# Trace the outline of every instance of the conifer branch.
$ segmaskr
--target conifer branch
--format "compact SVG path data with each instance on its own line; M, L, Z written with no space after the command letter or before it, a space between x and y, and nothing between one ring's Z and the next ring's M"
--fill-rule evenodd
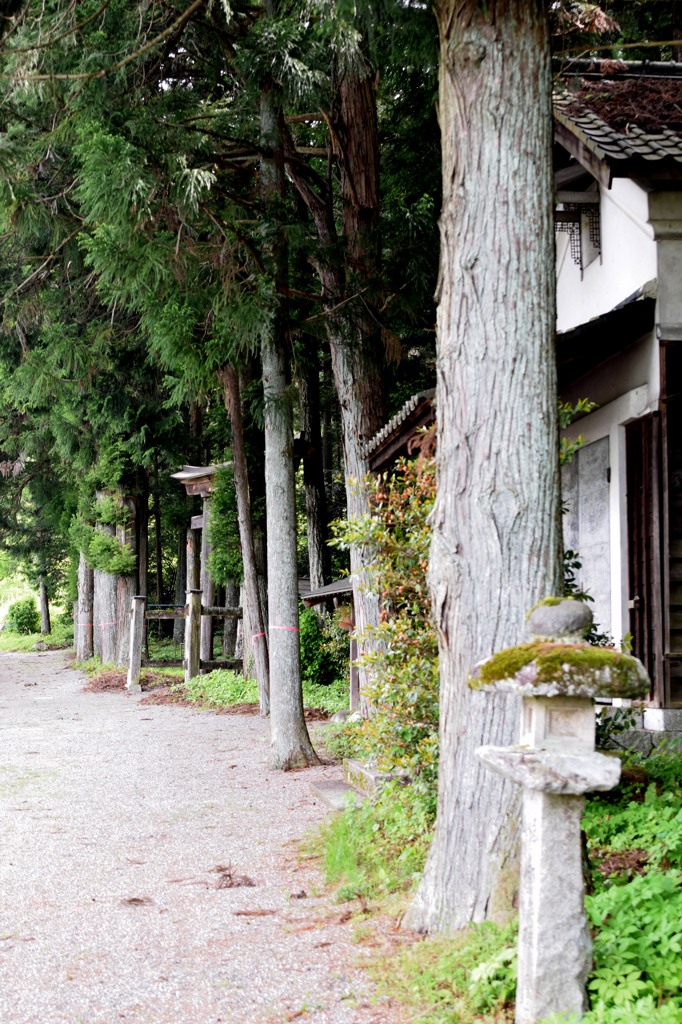
M631 43L605 44L596 46L568 48L555 54L556 57L572 57L576 59L588 57L596 51L601 51L641 49L663 47L682 47L682 39L672 39L674 40L648 41L643 41Z
M112 0L105 0L96 11L82 22L54 37L50 38L44 42L25 47L13 47L9 49L0 50L0 57L10 56L19 53L31 53L47 49L66 38L80 31L97 18L112 2Z
M95 72L34 74L30 75L14 74L0 74L0 78L25 82L50 81L80 81L101 79L120 70L140 57L180 29L200 7L205 6L207 0L194 0L190 7L164 30L135 51L108 67Z
M44 260L38 268L4 297L2 302L6 303L13 297L21 292L33 282L57 255L64 246L77 235L83 230L80 226L66 236L62 241Z

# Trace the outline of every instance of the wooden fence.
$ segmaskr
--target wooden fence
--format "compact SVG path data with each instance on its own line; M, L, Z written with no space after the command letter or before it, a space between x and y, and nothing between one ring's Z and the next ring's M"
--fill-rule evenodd
M202 605L202 590L189 590L184 608L179 606L148 610L146 596L133 596L130 614L130 648L127 684L128 691L141 692L140 677L142 666L164 666L183 667L185 683L205 669L224 668L242 670L242 659L201 660L200 655L200 636L202 615L214 618L242 618L242 609ZM185 619L184 657L182 661L142 659L145 620Z

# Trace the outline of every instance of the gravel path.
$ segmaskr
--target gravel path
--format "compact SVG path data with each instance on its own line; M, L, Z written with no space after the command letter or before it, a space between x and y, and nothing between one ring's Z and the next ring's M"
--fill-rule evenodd
M390 1007L373 1001L369 984L358 965L359 950L343 907L319 895L320 877L297 857L296 841L328 813L308 790L311 780L339 778L339 768L328 766L285 774L267 770L268 724L254 716L219 716L184 708L141 705L136 697L120 693L84 694L82 676L67 666L63 653L0 654L0 1024L278 1024L299 1019L304 1024L393 1024Z

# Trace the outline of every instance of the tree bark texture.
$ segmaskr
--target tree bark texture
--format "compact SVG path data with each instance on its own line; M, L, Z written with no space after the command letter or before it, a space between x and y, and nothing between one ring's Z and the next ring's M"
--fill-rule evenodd
M81 552L79 561L77 583L76 621L75 626L75 641L76 657L78 661L84 661L93 657L93 590L94 586L93 577L93 569L87 562L85 556Z
M127 666L129 658L130 632L130 621L132 602L138 583L137 574L126 576L120 575L115 577L116 583L116 619L117 623L116 650L116 664L120 666ZM126 522L118 524L116 528L116 536L120 543L129 546L135 554L137 553L136 502L132 497L119 497L121 508L127 510L128 518Z
M440 769L436 830L423 878L404 925L424 931L452 930L486 918L503 916L517 885L516 853L519 807L519 789L480 765L474 750L482 744L509 745L518 741L520 700L471 692L465 679L476 662L525 638L524 615L538 599L561 591L557 402L553 340L555 316L551 159L551 80L545 7L541 0L491 0L485 5L474 0L442 0L436 5L441 49L439 106L443 149L443 198L438 319L438 479L429 575L435 620L439 635L441 676Z
M237 510L244 579L245 608L244 613L248 628L258 685L261 714L268 715L270 710L270 687L268 641L260 598L251 513L251 508L245 447L242 410L238 375L234 367L226 365L220 370L218 377L223 385L225 406L231 422L233 473L237 503ZM248 647L245 634L244 653L244 664L246 668L248 657Z
M174 602L176 607L180 607L184 604L186 589L195 589L194 585L190 587L187 578L187 540L185 527L178 530L177 555L177 566L174 593ZM184 619L175 619L173 630L173 640L176 645L184 642Z
M211 504L210 498L203 498L203 523L201 549L201 576L200 587L202 591L202 605L207 606L215 605L215 584L210 575L208 568L208 562L212 549L210 541L210 526ZM202 615L200 635L200 660L209 661L213 658L214 619L210 616Z
M309 737L304 717L301 679L298 604L297 534L291 393L287 373L288 346L285 296L287 281L287 251L280 210L284 195L283 117L280 97L273 84L266 84L261 92L260 115L262 197L271 225L271 238L267 255L278 299L270 329L263 333L261 348L264 396L267 557L268 571L268 629L270 656L271 718L270 766L285 770L318 762ZM274 10L274 0L266 0L266 11L271 15Z
M322 287L335 388L340 406L348 519L360 517L369 510L368 496L364 481L368 469L363 447L385 423L384 357L379 318L371 307L380 282L379 243L379 152L374 77L369 66L362 66L359 60L338 72L338 102L330 118L335 151L341 174L342 225L345 259L342 265L338 260L339 233L334 218L333 195L301 171L291 141L287 140L287 168L314 221L320 246L315 262ZM379 622L378 596L373 592L365 569L372 556L369 550L355 547L350 552L360 654L369 647L364 632ZM364 669L360 679L361 690L364 685Z
M310 583L312 591L318 589L330 581L330 553L327 545L328 533L328 515L322 457L322 443L320 405L319 363L316 354L310 358L306 373L301 377L299 384L299 396L301 427L301 438L305 445L302 461L306 509Z
M234 618L223 619L223 656L227 658L232 658L237 657L235 650L236 645L238 620ZM239 607L240 603L240 588L236 582L229 580L225 586L225 607Z
M48 593L45 578L42 574L39 580L39 600L41 625L40 630L42 635L48 635L51 631Z

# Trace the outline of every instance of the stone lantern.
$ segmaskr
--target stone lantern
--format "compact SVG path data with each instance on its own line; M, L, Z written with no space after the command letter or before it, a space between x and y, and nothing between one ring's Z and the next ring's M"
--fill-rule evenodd
M650 682L641 661L614 649L589 646L583 639L592 624L592 614L585 604L572 599L549 598L533 609L527 621L532 641L500 652L476 666L468 682L472 688L518 694L523 700L520 744L513 747L480 747L476 753L486 766L524 787L519 908L519 955L516 1012L516 1024L534 1024L553 1013L574 1014L580 1020L586 1004L585 983L591 967L591 941L585 912L581 840L581 818L586 792L612 789L620 779L620 760L595 751L595 697L636 698L647 694Z

